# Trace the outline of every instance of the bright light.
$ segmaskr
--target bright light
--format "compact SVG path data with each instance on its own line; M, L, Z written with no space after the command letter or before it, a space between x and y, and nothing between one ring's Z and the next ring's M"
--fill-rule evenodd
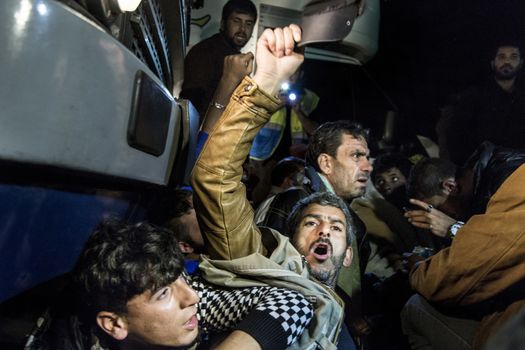
M140 4L141 2L141 0L116 0L118 1L118 5L121 11L124 12L132 12L136 10Z
M26 23L29 19L32 7L31 3L27 0L23 0L20 2L20 6L18 10L19 11L16 11L14 15L17 25L18 26L22 28L25 27Z
M295 101L297 99L297 95L294 93L290 93L288 96L289 100L291 101Z
M287 82L285 82L281 84L281 88L283 91L287 91L290 87L290 84Z
M48 13L48 9L46 5L42 3L39 3L37 6L37 10L40 15L44 16Z

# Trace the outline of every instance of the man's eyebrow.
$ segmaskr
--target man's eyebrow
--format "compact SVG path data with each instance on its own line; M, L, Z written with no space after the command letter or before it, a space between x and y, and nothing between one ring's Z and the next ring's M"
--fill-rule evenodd
M331 223L339 223L343 225L345 225L345 223L343 220L329 216L322 215L316 214L306 214L303 216L303 220L304 219L308 217L314 218L318 220L323 220L323 218L328 218L328 221Z

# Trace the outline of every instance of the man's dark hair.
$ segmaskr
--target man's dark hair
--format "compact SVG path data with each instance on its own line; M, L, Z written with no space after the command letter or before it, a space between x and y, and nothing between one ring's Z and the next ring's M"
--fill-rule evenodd
M224 6L222 10L222 15L221 20L226 21L230 15L234 12L251 15L254 17L254 22L257 18L257 10L255 5L249 0L229 0Z
M504 47L513 47L518 49L520 53L520 57L521 55L521 47L519 41L512 39L504 39L506 40L501 40L495 44L493 51L493 56L491 57L496 57L497 51L498 53L499 48Z
M428 158L422 160L415 164L410 172L407 184L407 194L409 198L414 198L422 200L427 200L433 196L442 194L442 184L447 179L456 177L456 168L455 164L446 159L438 158Z
M147 221L153 224L166 227L173 218L178 218L189 212L193 208L192 199L193 192L191 190L181 189L175 189L173 190L163 190L162 192L156 193L153 203L148 207L148 211L146 217Z
M154 291L175 281L182 274L184 267L184 258L179 248L178 243L171 231L145 223L129 224L111 220L104 222L98 226L88 240L74 270L74 280L82 301L87 312L87 316L92 320L98 311L107 311L124 315L127 311L127 302L137 295L149 290Z
M328 122L324 123L318 127L312 136L310 143L307 150L306 159L307 165L313 166L316 171L320 172L320 169L317 160L320 154L325 153L335 158L337 152L337 148L341 145L342 135L350 135L357 139L362 138L366 141L368 141L369 130L364 128L358 123L345 120L339 120L341 121Z
M282 159L273 167L271 175L271 184L275 186L280 186L287 177L291 177L303 170L305 165L305 161L297 157L290 156Z
M396 168L408 179L413 164L410 161L407 157L399 153L385 153L378 156L374 161L373 166L373 170L371 175L372 181L376 182L375 181L375 177L389 170L389 169Z
M288 236L293 240L296 230L302 219L302 215L305 209L312 204L318 204L322 206L329 206L339 208L345 216L346 222L346 235L347 247L351 245L355 237L356 226L355 225L353 219L345 202L335 194L327 192L316 192L303 199L296 203L288 217Z

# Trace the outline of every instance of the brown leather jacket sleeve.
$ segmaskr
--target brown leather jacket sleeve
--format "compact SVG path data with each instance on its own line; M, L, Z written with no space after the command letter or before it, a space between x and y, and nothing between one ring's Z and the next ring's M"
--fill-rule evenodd
M474 216L459 230L450 247L443 250L434 256L419 264L411 273L410 280L412 287L430 301L451 305L470 305L484 301L497 296L505 290L525 279L525 228L523 224L525 220L525 165L521 165L501 186L491 199L484 214Z
M229 260L246 256L255 252L267 254L261 242L261 234L254 222L254 212L247 199L245 187L241 182L242 172L242 165L247 157L253 140L260 129L269 119L272 113L279 108L279 100L268 95L257 87L254 81L247 77L243 81L235 91L228 105L210 135L200 154L193 171L192 178L192 184L194 191L194 204L209 255L213 259L222 259Z

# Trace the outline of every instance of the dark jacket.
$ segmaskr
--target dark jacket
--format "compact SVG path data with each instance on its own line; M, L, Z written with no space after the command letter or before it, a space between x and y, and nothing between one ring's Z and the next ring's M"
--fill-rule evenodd
M473 169L474 173L473 184L473 198L469 217L473 215L484 213L490 199L496 192L505 180L518 168L525 163L525 150L523 151L499 147L489 142L484 142L478 148L469 158L465 164L465 168Z
M205 114L221 78L224 64L224 58L228 55L241 53L238 50L230 45L222 33L218 33L194 45L188 53L184 62L184 80L180 96L182 98L190 100L197 110L202 118Z
M453 115L446 128L447 149L451 160L458 165L462 165L465 161L483 141L489 141L499 146L514 148L525 148L525 80L520 76L516 81L512 92L505 92L492 77L486 83L480 86L471 88L459 95L458 101L453 108Z

